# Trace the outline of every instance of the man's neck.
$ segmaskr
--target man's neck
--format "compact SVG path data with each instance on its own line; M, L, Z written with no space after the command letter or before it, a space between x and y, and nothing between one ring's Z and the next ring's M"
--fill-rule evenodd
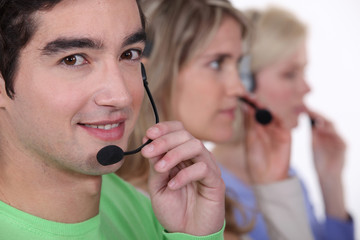
M32 163L26 163L26 161L4 161L3 155L0 160L2 166L0 169L0 200L17 209L41 218L53 221L67 223L75 223L84 221L97 215L99 211L99 206L101 187L101 176L92 176L72 173L65 171L60 171L45 165L35 165Z

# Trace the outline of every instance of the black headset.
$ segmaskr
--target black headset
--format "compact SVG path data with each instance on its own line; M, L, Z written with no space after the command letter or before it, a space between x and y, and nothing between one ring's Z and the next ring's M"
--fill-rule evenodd
M244 55L240 63L239 68L239 73L242 81L245 87L248 92L254 92L256 87L256 82L255 75L251 70L251 57L248 53L247 55Z
M105 166L108 165L114 164L122 160L124 156L125 155L129 155L137 153L146 145L153 141L150 138L149 140L137 148L133 150L125 152L119 147L115 145L110 145L106 146L99 150L97 154L97 159L100 164ZM143 84L147 94L152 106L155 118L155 123L159 123L159 118L156 106L151 94L150 89L149 91L146 73L143 63L141 63L141 69Z
M239 66L239 74L244 85L246 90L249 92L254 92L256 87L256 82L255 75L251 70L251 56L249 55L245 55L242 59ZM265 125L269 124L272 120L272 115L269 110L265 109L260 109L252 102L248 99L241 97L240 96L239 100L246 103L250 106L255 109L255 118L257 122L263 125Z

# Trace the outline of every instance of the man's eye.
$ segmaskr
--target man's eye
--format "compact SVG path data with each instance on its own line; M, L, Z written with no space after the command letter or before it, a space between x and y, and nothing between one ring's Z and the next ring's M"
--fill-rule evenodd
M121 59L124 60L139 60L141 57L141 52L142 51L133 49L131 50L126 51L121 55Z
M87 61L83 56L79 55L75 54L77 55L72 55L65 57L62 61L65 65L72 66L77 66L82 65L87 63Z

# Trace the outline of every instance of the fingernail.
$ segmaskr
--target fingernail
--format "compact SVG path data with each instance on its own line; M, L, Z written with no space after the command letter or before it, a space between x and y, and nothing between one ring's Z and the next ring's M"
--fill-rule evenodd
M168 187L173 188L175 188L176 184L176 181L173 179L168 182Z
M161 160L156 164L158 169L164 169L166 165L166 162L163 160Z
M151 144L149 144L145 146L143 150L148 153L150 153L154 150L154 146Z
M149 129L150 133L153 135L158 135L160 131L157 127L153 127Z

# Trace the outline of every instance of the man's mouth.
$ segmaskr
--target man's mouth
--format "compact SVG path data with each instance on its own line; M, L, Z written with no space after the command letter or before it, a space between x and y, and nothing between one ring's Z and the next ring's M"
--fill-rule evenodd
M99 125L85 124L83 125L90 128L101 129L106 130L110 130L119 126L119 123L115 123L117 124L113 124Z
M123 121L118 121L115 123L103 123L105 124L98 123L88 124L90 123L84 124L79 124L82 128L86 130L89 134L98 138L99 138L104 141L116 141L120 140L123 136L125 129L125 122Z

